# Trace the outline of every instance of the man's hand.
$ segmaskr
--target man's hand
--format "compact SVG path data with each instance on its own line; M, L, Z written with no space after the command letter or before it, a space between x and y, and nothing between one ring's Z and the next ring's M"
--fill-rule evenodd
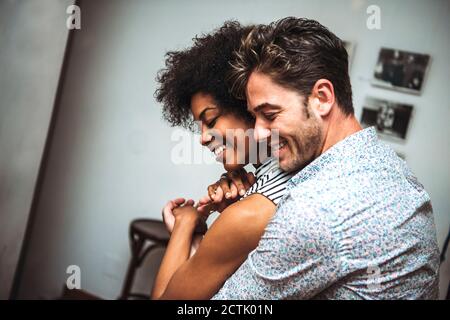
M168 202L164 207L162 211L162 217L164 222L167 229L170 234L172 233L175 222L175 217L173 213L174 209L179 207L184 204L190 206L194 205L194 200L190 199L186 201L184 198L178 198Z
M254 184L256 180L253 173L247 173L244 168L240 170L226 173L222 175L220 179L215 183L208 186L208 196L205 196L199 200L198 207L199 212L204 213L209 213L215 211L221 212L228 206L236 201Z

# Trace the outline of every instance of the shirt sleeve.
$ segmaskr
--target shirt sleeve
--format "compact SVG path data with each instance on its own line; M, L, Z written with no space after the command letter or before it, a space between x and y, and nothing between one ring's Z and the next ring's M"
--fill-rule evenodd
M244 198L252 194L257 193L263 195L271 201L276 205L280 202L286 191L286 186L288 182L291 178L292 174L283 171L277 167L277 169L273 172L268 173L259 178L256 182L246 193L242 198Z
M286 186L292 175L288 173L278 170L275 174L268 179L262 186L255 191L255 193L259 193L264 196L270 200L276 205L280 202L286 191Z
M340 276L340 260L337 253L338 251L330 225L328 213L319 208L314 207L315 201L303 201L298 203L289 195L281 201L275 216L269 223L256 249L250 253L246 260L235 273L227 280L222 288L212 299L310 299L337 281Z

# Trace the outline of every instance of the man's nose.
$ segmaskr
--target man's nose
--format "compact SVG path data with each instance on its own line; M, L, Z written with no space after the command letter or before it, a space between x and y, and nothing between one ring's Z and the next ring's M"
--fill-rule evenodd
M258 141L264 140L270 137L271 133L270 129L266 126L264 122L257 119L255 123L254 132L254 138L257 142Z

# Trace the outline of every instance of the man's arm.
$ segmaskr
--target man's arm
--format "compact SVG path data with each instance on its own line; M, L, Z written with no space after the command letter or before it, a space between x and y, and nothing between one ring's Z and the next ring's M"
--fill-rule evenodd
M214 223L203 238L195 255L188 259L186 252L190 245L185 236L178 239L184 247L180 249L180 244L174 245L165 254L178 255L178 268L169 281L167 286L161 295L157 294L153 295L154 298L167 299L210 299L243 262L251 251L256 247L267 224L275 210L275 206L270 200L259 194L254 194L226 208ZM181 229L174 230L174 236L176 231L181 231ZM165 270L160 270L163 274L165 274ZM178 246L180 255L176 250ZM161 265L161 269L166 266Z
M308 299L312 298L347 275L348 269L346 262L346 250L351 250L349 243L345 244L339 240L342 235L335 223L335 213L325 210L316 200L312 200L305 197L297 197L296 202L292 197L288 197L280 204L274 217L269 223L257 247L239 269L226 283L214 298L227 300L232 299L238 300L249 299L261 300L266 299Z

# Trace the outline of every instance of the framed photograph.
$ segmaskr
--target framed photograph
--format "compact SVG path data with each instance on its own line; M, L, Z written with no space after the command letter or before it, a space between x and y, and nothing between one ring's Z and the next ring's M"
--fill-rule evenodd
M374 76L372 84L376 86L392 89L399 91L416 94L420 94L422 91L425 78L429 68L430 59L430 55L385 48L381 48L376 66L375 65Z
M349 70L351 67L352 63L355 49L355 45L353 42L343 40L344 46L348 54L348 60Z
M367 97L364 104L361 119L361 123L363 127L367 127L374 126L381 135L401 139L406 139L408 128L413 110L413 106L411 105L395 102L385 100L371 97Z

